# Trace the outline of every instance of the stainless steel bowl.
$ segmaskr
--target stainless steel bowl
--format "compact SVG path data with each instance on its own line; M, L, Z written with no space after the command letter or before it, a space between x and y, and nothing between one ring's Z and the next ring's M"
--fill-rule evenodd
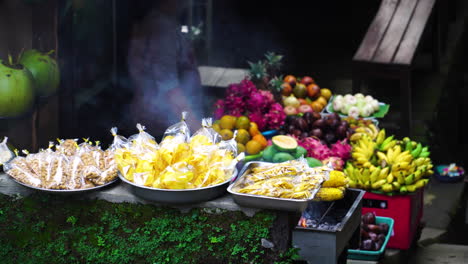
M17 180L13 177L9 175L15 182L23 186L31 189L40 191L45 192L57 194L81 194L94 191L100 189L101 189L114 183L119 180L116 178L113 180L107 183L102 185L84 189L75 189L71 190L65 189L50 189L35 187L24 183Z
M226 193L226 189L231 179L219 184L211 186L201 188L193 189L161 189L138 185L128 180L123 176L119 173L119 176L122 181L131 186L131 190L133 194L146 200L152 201L160 203L179 204L190 204L202 202L206 201L211 200L222 195ZM234 178L237 174L237 170L235 170L232 176Z
M279 198L257 195L243 193L239 193L233 190L236 182L249 173L252 168L260 166L270 165L272 163L262 162L250 162L245 164L239 175L228 188L228 192L232 194L235 202L241 206L258 208L267 209L289 211L300 212L304 211L307 207L312 198L308 199L299 199ZM314 190L312 197L313 197L318 190Z

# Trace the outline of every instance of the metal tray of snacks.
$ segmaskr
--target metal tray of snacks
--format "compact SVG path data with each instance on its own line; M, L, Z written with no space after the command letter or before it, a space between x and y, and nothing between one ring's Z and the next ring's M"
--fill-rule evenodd
M242 206L266 209L280 210L289 211L300 212L304 211L312 200L315 194L320 187L321 181L317 184L320 186L311 192L311 197L306 199L285 198L281 198L237 192L236 190L236 184L244 177L249 174L252 169L257 167L264 166L268 166L272 164L267 162L258 162L254 161L245 164L243 168L238 175L238 176L228 188L228 192L232 194L235 202Z
M214 185L200 188L192 189L164 189L149 187L137 184L128 180L119 172L118 175L121 180L130 186L133 194L146 200L152 201L160 203L179 204L190 204L202 202L214 199L226 193L226 189L230 182L237 174L237 169L235 169L231 179L229 179L224 182Z
M32 186L22 182L9 175L13 181L25 187L36 190L50 193L61 194L71 194L80 193L80 194L97 190L103 188L112 184L119 180L116 178L104 184L96 186L90 188L76 189L49 189Z

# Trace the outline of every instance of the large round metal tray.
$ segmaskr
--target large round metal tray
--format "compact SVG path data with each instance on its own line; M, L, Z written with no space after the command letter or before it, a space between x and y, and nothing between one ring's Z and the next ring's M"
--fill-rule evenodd
M119 180L116 178L113 180L107 183L102 185L84 189L75 189L71 190L67 189L50 189L35 187L24 183L17 180L13 177L9 175L12 180L19 184L28 188L40 191L57 194L75 194L79 193L80 194L89 192L97 190L103 188L112 184Z
M179 204L190 204L202 202L206 201L211 200L224 194L227 192L227 188L232 178L236 177L237 173L237 169L235 169L233 174L231 178L222 183L215 185L201 188L193 189L161 189L138 185L128 180L123 176L119 173L119 178L124 182L130 186L133 194L146 200L152 201L160 203Z

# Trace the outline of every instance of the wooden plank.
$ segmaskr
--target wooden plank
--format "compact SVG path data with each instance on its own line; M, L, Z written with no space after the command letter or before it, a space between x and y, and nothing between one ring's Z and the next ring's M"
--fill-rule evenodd
M419 0L402 0L399 4L390 24L388 29L381 43L374 56L373 61L386 64L391 63L404 34L408 26L413 14L418 1Z
M394 63L401 64L411 64L414 55L430 16L435 4L436 0L420 0L417 6L412 19L405 34L396 54L394 59Z
M373 58L376 51L383 38L397 7L399 0L382 0L379 10L369 28L359 48L354 57L354 60L365 61L369 61Z

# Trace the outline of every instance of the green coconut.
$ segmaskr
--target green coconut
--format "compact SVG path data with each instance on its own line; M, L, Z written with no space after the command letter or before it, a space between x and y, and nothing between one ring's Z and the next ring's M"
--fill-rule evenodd
M60 81L60 73L58 65L55 59L50 56L53 51L46 53L42 53L36 50L28 50L22 54L19 62L27 68L32 74L34 78L36 91L38 96L44 97L49 96L55 93L59 87Z
M13 63L11 56L9 56L9 62L0 61L0 117L7 118L16 117L22 115L32 108L34 103L35 93L34 80L30 71L22 65Z

